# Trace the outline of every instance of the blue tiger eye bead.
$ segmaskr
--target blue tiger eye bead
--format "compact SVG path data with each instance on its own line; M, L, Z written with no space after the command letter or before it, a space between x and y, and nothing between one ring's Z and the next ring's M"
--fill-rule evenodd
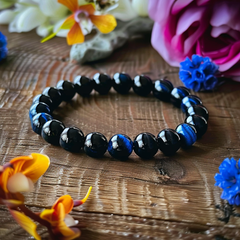
M60 136L63 131L65 127L63 123L57 120L53 119L48 121L43 125L41 133L42 138L47 142L54 145L59 145L59 142Z
M157 137L158 145L159 149L167 156L175 154L177 150L181 147L181 139L179 135L175 130L171 129L165 129L161 131L160 131Z
M129 137L125 135L121 134L115 134L110 140L108 146L108 151L112 157L117 159L124 160L132 153L133 149L133 143Z
M103 134L96 132L92 132L94 133L89 133L85 138L84 148L84 152L89 156L95 158L99 158L103 156L106 151L108 146L108 142L106 138Z
M49 106L44 103L40 103L42 102L34 104L33 104L30 109L29 112L29 117L32 122L33 117L39 113L45 113L50 114L51 112Z
M181 106L182 100L182 99L190 94L189 90L187 88L180 86L181 87L177 87L173 89L171 93L170 100L174 106L179 107Z
M113 77L113 87L115 90L116 91L121 94L127 94L131 88L133 84L133 81L129 75L124 73L115 73Z
M202 105L193 105L195 106L191 106L190 109L189 107L186 113L187 116L197 115L202 117L205 118L206 121L208 121L209 115L209 113L207 109Z
M104 95L108 93L112 86L112 80L109 75L105 74L96 73L93 78L94 82L94 88L99 94Z
M60 80L57 84L56 88L60 91L61 95L63 101L70 101L74 96L76 92L75 87L73 83L67 80Z
M39 102L47 104L49 107L51 111L52 107L52 100L50 99L51 98L42 94L40 94L34 97L32 105L37 103L41 103Z
M41 131L44 124L48 121L53 119L52 116L46 113L38 113L38 114L34 116L31 122L31 125L34 132L40 135L41 135Z
M197 138L197 134L196 129L192 126L186 123L184 123L177 126L176 131L180 136L182 143L181 147L183 148L187 148L191 146L196 142Z
M135 139L133 145L134 150L137 155L142 158L147 159L151 158L156 154L158 150L158 146L157 141L154 135L150 133L140 133Z
M146 96L150 94L150 93L153 89L153 84L151 78L148 77L143 75L138 75L134 78L133 85L133 89L135 93L141 96Z
M65 128L61 134L60 139L60 146L64 149L71 152L79 152L83 146L84 142L84 136L83 132L79 129L75 127L71 127L69 128Z
M198 139L200 138L206 133L208 125L206 119L202 117L197 115L193 115L191 116L192 115L188 116L185 120L185 123L187 123L195 127L196 131L197 131L197 135Z
M173 90L173 86L171 82L165 79L160 79L162 80L157 80L154 84L153 95L157 98L162 101L170 101L170 99L171 91Z
M86 97L90 95L94 87L94 81L91 79L87 77L83 76L78 75L80 76L75 77L74 82L77 93L83 97Z
M62 101L62 97L60 91L56 88L52 87L48 87L44 89L42 93L44 95L50 97L50 98L52 101L53 108L55 108L59 106Z
M188 108L192 106L202 104L202 102L200 98L196 96L192 95L188 95L190 96L185 96L187 97L183 98L181 105L181 108L184 114L185 113L186 113Z

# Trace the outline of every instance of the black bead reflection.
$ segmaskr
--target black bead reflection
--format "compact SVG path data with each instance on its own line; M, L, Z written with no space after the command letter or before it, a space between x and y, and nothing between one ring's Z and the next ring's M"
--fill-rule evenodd
M202 105L193 105L195 106L191 106L190 109L189 107L186 113L187 116L197 115L202 117L205 118L206 121L208 121L209 114L207 108Z
M53 108L55 108L59 106L59 105L62 101L62 97L60 91L56 88L52 87L48 87L44 89L42 93L42 94L47 96L50 97L51 101L52 99L52 104Z
M187 123L195 127L195 128L197 132L197 136L198 140L200 138L206 133L208 125L206 119L202 117L197 115L191 115L193 116L188 116L185 121L185 123Z
M52 116L46 113L38 113L38 114L34 116L31 122L31 125L34 132L40 135L41 135L42 128L44 124L48 121L53 119Z
M109 75L105 74L96 73L93 78L94 82L94 89L100 94L104 95L108 93L112 86L112 80Z
M94 158L98 158L103 156L106 151L108 146L108 142L106 138L103 134L96 132L92 132L94 133L90 133L85 137L84 150L87 155Z
M51 111L52 109L52 104L53 104L51 99L49 99L51 98L42 94L38 94L40 95L35 96L33 100L33 104L40 103L40 102L43 103L47 104L49 107Z
M121 94L127 94L131 88L133 84L133 81L129 75L124 73L115 73L113 77L113 87L115 90L116 91Z
M158 150L158 146L157 141L154 135L150 133L140 133L135 139L133 144L134 150L135 153L140 157L146 159L152 158L157 152Z
M90 95L93 89L94 85L94 81L91 79L87 77L83 76L82 76L78 75L80 76L75 77L74 81L76 92L77 90L77 93L83 97L86 97Z
M179 135L175 130L171 129L164 129L159 133L157 137L158 145L159 149L166 155L171 155L175 154L175 153L181 146L181 139Z
M196 105L202 104L202 102L200 98L194 95L188 95L190 96L185 96L187 97L183 98L181 105L181 108L184 114L185 113L186 113L189 107Z
M165 79L160 79L162 80L158 80L154 83L153 94L155 97L162 101L170 101L171 91L173 90L173 86L171 82Z
M150 93L153 89L153 85L152 81L149 77L142 75L137 75L134 79L133 85L133 89L135 93L141 96L146 96L150 94Z
M182 99L190 94L189 90L187 88L180 86L181 87L177 87L173 89L171 93L170 100L174 106L179 107L181 106L182 100Z
M71 127L69 128L65 128L60 137L60 146L66 150L72 152L79 152L83 146L84 142L84 136L83 132L79 129L75 127Z
M65 128L63 123L57 120L53 119L45 123L43 126L41 134L42 137L45 141L54 145L59 145L59 142L60 136L64 129Z
M30 109L29 111L29 115L31 122L32 120L32 118L39 113L45 113L50 114L51 112L49 106L44 103L40 103L42 102L34 104L33 104Z
M56 88L59 90L62 96L62 100L65 101L70 101L74 96L76 92L75 87L73 83L67 80L60 80L57 84Z

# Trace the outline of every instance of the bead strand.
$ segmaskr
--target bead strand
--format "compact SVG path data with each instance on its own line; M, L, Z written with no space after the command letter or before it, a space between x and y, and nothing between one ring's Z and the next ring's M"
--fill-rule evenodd
M47 142L54 145L59 145L66 150L72 152L78 152L83 148L84 152L91 157L97 158L103 156L107 150L113 158L124 160L134 151L139 157L146 159L151 158L160 150L166 155L173 155L180 147L188 148L207 131L208 110L203 106L200 98L190 94L189 90L182 86L174 88L171 82L166 79L157 80L153 83L149 77L142 75L138 75L132 80L128 74L122 73L116 73L112 78L106 74L96 73L92 79L84 76L77 76L73 83L67 80L60 80L55 87L48 87L44 89L42 93L36 96L29 111L29 115L33 131L41 136ZM147 96L152 92L155 97L160 100L166 102L171 102L175 106L182 109L186 116L185 122L177 126L175 130L171 129L164 129L158 133L157 137L150 133L144 132L137 135L133 141L127 136L123 134L116 134L108 141L103 134L96 132L89 133L85 137L82 131L76 127L65 127L63 123L53 118L51 114L59 106L62 101L69 101L74 97L76 93L83 97L88 97L91 93L93 89L100 94L107 94L110 90L112 86L119 94L127 94L132 88L135 93L141 96Z

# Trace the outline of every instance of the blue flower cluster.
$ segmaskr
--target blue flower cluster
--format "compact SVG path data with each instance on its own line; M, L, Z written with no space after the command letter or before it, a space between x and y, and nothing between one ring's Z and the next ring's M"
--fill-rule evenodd
M215 75L217 72L219 67L217 65L213 63L209 57L204 57L197 55L192 55L192 60L191 60L187 57L184 61L180 63L180 67L179 76L181 80L185 85L188 88L192 89L197 92L198 91L210 90L214 89L217 85L218 84L218 80Z
M7 39L5 35L3 35L0 31L0 61L1 61L7 57L8 50L7 47Z
M240 160L237 162L234 158L228 159L230 158L226 158L221 164L219 168L220 173L215 174L215 179L216 181L215 186L220 186L223 190L221 197L223 199L227 200L230 204L239 206L240 204Z

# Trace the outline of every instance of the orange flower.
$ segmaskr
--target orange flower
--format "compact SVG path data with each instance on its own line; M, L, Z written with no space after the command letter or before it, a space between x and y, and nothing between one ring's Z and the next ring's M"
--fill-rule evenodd
M92 30L92 25L95 25L99 31L105 34L113 31L117 24L115 17L109 14L105 15L94 15L95 11L95 4L89 4L78 6L78 0L58 0L58 2L64 5L70 10L74 13L67 18L59 29L54 33L47 37L42 40L42 43L52 38L62 29L70 29L67 36L67 41L69 45L84 43L84 36Z
M37 181L45 172L48 169L50 162L49 158L45 155L36 153L33 153L29 156L23 156L12 159L9 163L10 167L6 167L0 174L0 186L5 193L12 192L10 193L15 193L29 191L33 189L33 183Z
M84 203L88 198L90 194L92 187L90 187L85 197L85 198L80 201L73 201L73 200L69 195L65 195L59 198L52 207L51 209L45 209L40 215L41 218L51 223L52 228L55 235L61 234L60 235L62 236L58 239L70 240L80 236L80 231L78 228L74 228L70 227L77 224L75 221L69 214L74 206L78 206Z

